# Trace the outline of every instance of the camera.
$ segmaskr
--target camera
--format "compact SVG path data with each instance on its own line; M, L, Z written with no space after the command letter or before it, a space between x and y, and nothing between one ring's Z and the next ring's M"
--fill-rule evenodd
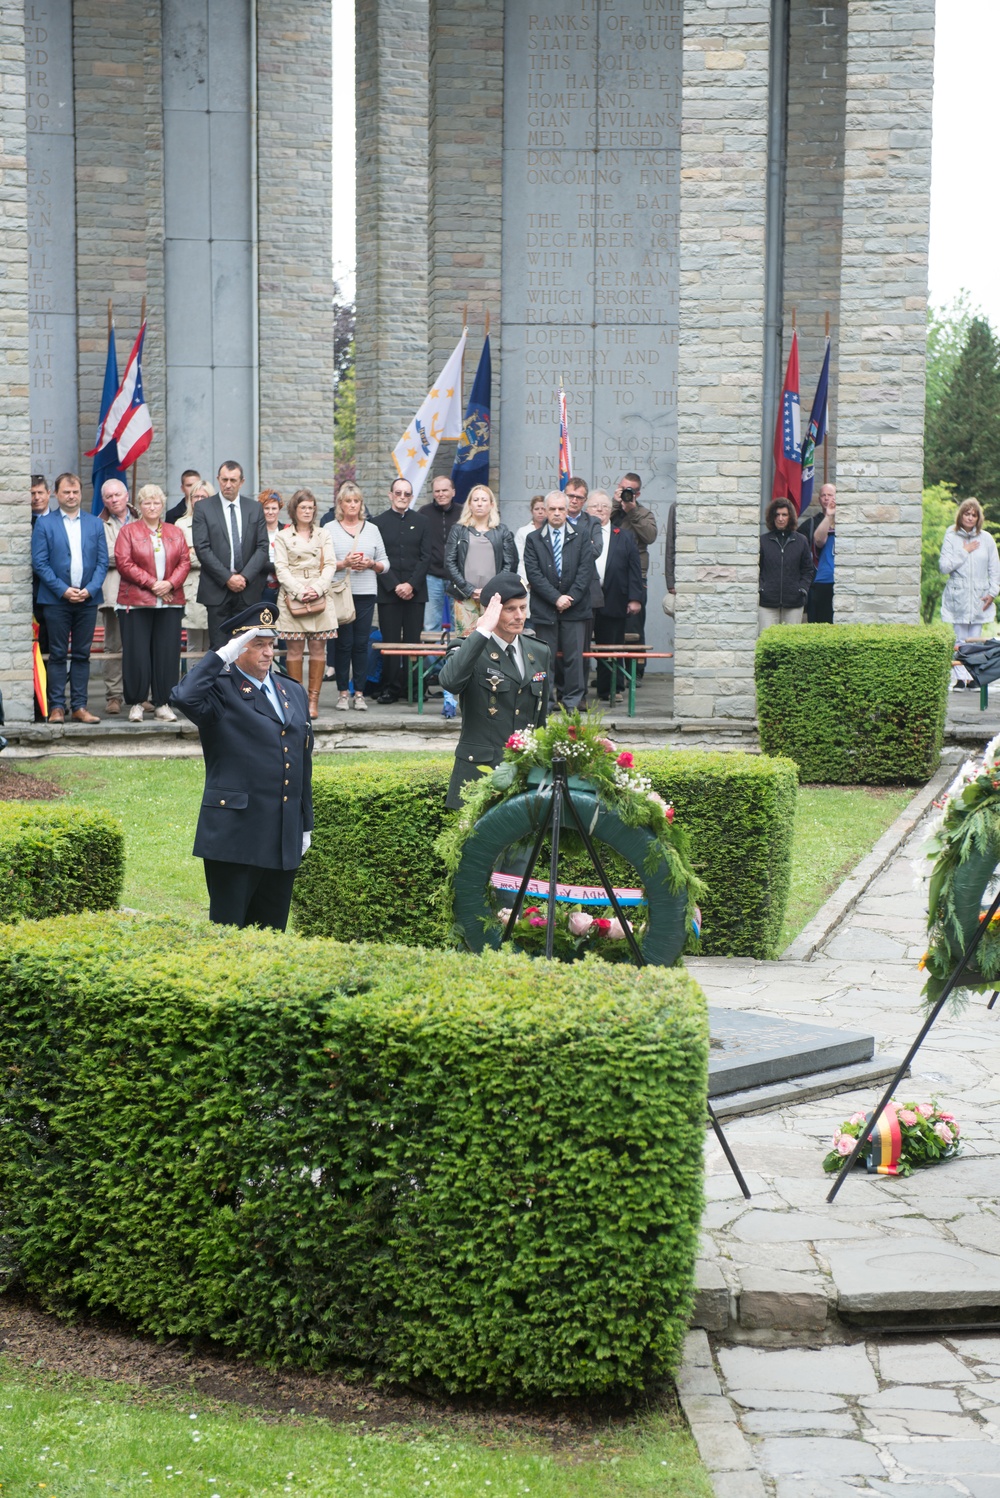
M635 499L635 494L633 488L623 488L620 497L622 502L633 502Z

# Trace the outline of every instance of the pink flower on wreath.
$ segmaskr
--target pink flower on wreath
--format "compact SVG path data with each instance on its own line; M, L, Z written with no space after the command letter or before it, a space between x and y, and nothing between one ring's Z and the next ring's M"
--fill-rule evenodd
M529 923L533 928L539 928L547 926L547 918L539 914L530 916Z
M930 1104L924 1103L917 1103L916 1110L923 1118L928 1119L933 1116L934 1110Z
M956 1117L949 1112L939 1110L937 1116L939 1119L953 1125Z
M898 1113L898 1117L901 1123L908 1127L912 1127L918 1123L918 1116L916 1112L908 1109L900 1109Z
M857 1112L849 1118L849 1123L853 1125L863 1124L865 1121L865 1114L862 1112Z
M599 746L609 753L615 753L618 747L608 738L602 738L597 741Z
M634 757L632 753L628 751L623 751L617 757L616 764L623 769L630 769L634 767Z
M843 1157L849 1156L852 1152L855 1146L856 1141L849 1135L842 1135L836 1145L836 1150L839 1155Z
M612 940L621 940L625 939L625 931L621 921L617 918L613 918L609 923L607 935Z
M587 934L594 924L593 918L585 912L580 911L571 913L568 919L568 929L573 936L582 936Z
M524 747L524 737L519 733L515 732L509 737L505 743L505 748L514 751L521 751Z
M953 1142L954 1136L952 1131L948 1124L943 1122L939 1122L934 1127L934 1132L937 1136L944 1144L949 1145Z

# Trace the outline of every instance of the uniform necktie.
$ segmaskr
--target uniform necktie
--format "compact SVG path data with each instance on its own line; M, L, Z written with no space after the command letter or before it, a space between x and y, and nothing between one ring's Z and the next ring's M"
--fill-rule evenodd
M515 642L511 641L504 648L507 656L515 672L520 679L521 671L517 658Z
M562 527L558 528L552 528L550 531L557 577L561 577L561 567L563 540Z
M266 694L275 710L281 722L285 723L285 715L280 703L279 696L272 677L269 673L264 679L263 685Z
M236 509L235 504L229 503L229 521L231 545L231 564L234 574L238 569L238 564L240 557L241 547L236 515Z

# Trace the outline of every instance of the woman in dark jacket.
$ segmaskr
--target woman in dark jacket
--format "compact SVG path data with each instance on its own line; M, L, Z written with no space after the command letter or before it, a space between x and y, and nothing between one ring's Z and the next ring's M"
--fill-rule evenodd
M476 485L470 492L459 519L450 532L445 551L445 568L448 592L456 601L456 621L463 634L475 627L482 612L479 596L482 585L500 572L517 571L517 549L513 534L500 520L496 498L487 485Z
M804 536L797 534L797 516L794 504L786 498L772 500L765 515L766 529L760 539L759 576L759 631L775 624L801 624L803 611L814 572L811 549Z

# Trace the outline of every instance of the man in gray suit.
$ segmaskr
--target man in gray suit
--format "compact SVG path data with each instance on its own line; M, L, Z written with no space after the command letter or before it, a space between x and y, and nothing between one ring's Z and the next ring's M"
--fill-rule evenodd
M269 562L267 530L262 505L241 495L240 488L244 476L241 464L229 459L218 468L219 493L193 506L192 541L201 564L201 573L197 597L206 607L210 646L214 651L228 638L226 625L250 605L259 601L264 588Z
M559 490L546 495L546 526L527 535L524 552L524 566L531 592L531 620L536 638L548 646L553 663L561 651L563 671L562 704L570 710L581 706L585 695L586 683L582 656L587 626L592 616L591 591L596 569L596 559L589 535L568 526L566 498Z

